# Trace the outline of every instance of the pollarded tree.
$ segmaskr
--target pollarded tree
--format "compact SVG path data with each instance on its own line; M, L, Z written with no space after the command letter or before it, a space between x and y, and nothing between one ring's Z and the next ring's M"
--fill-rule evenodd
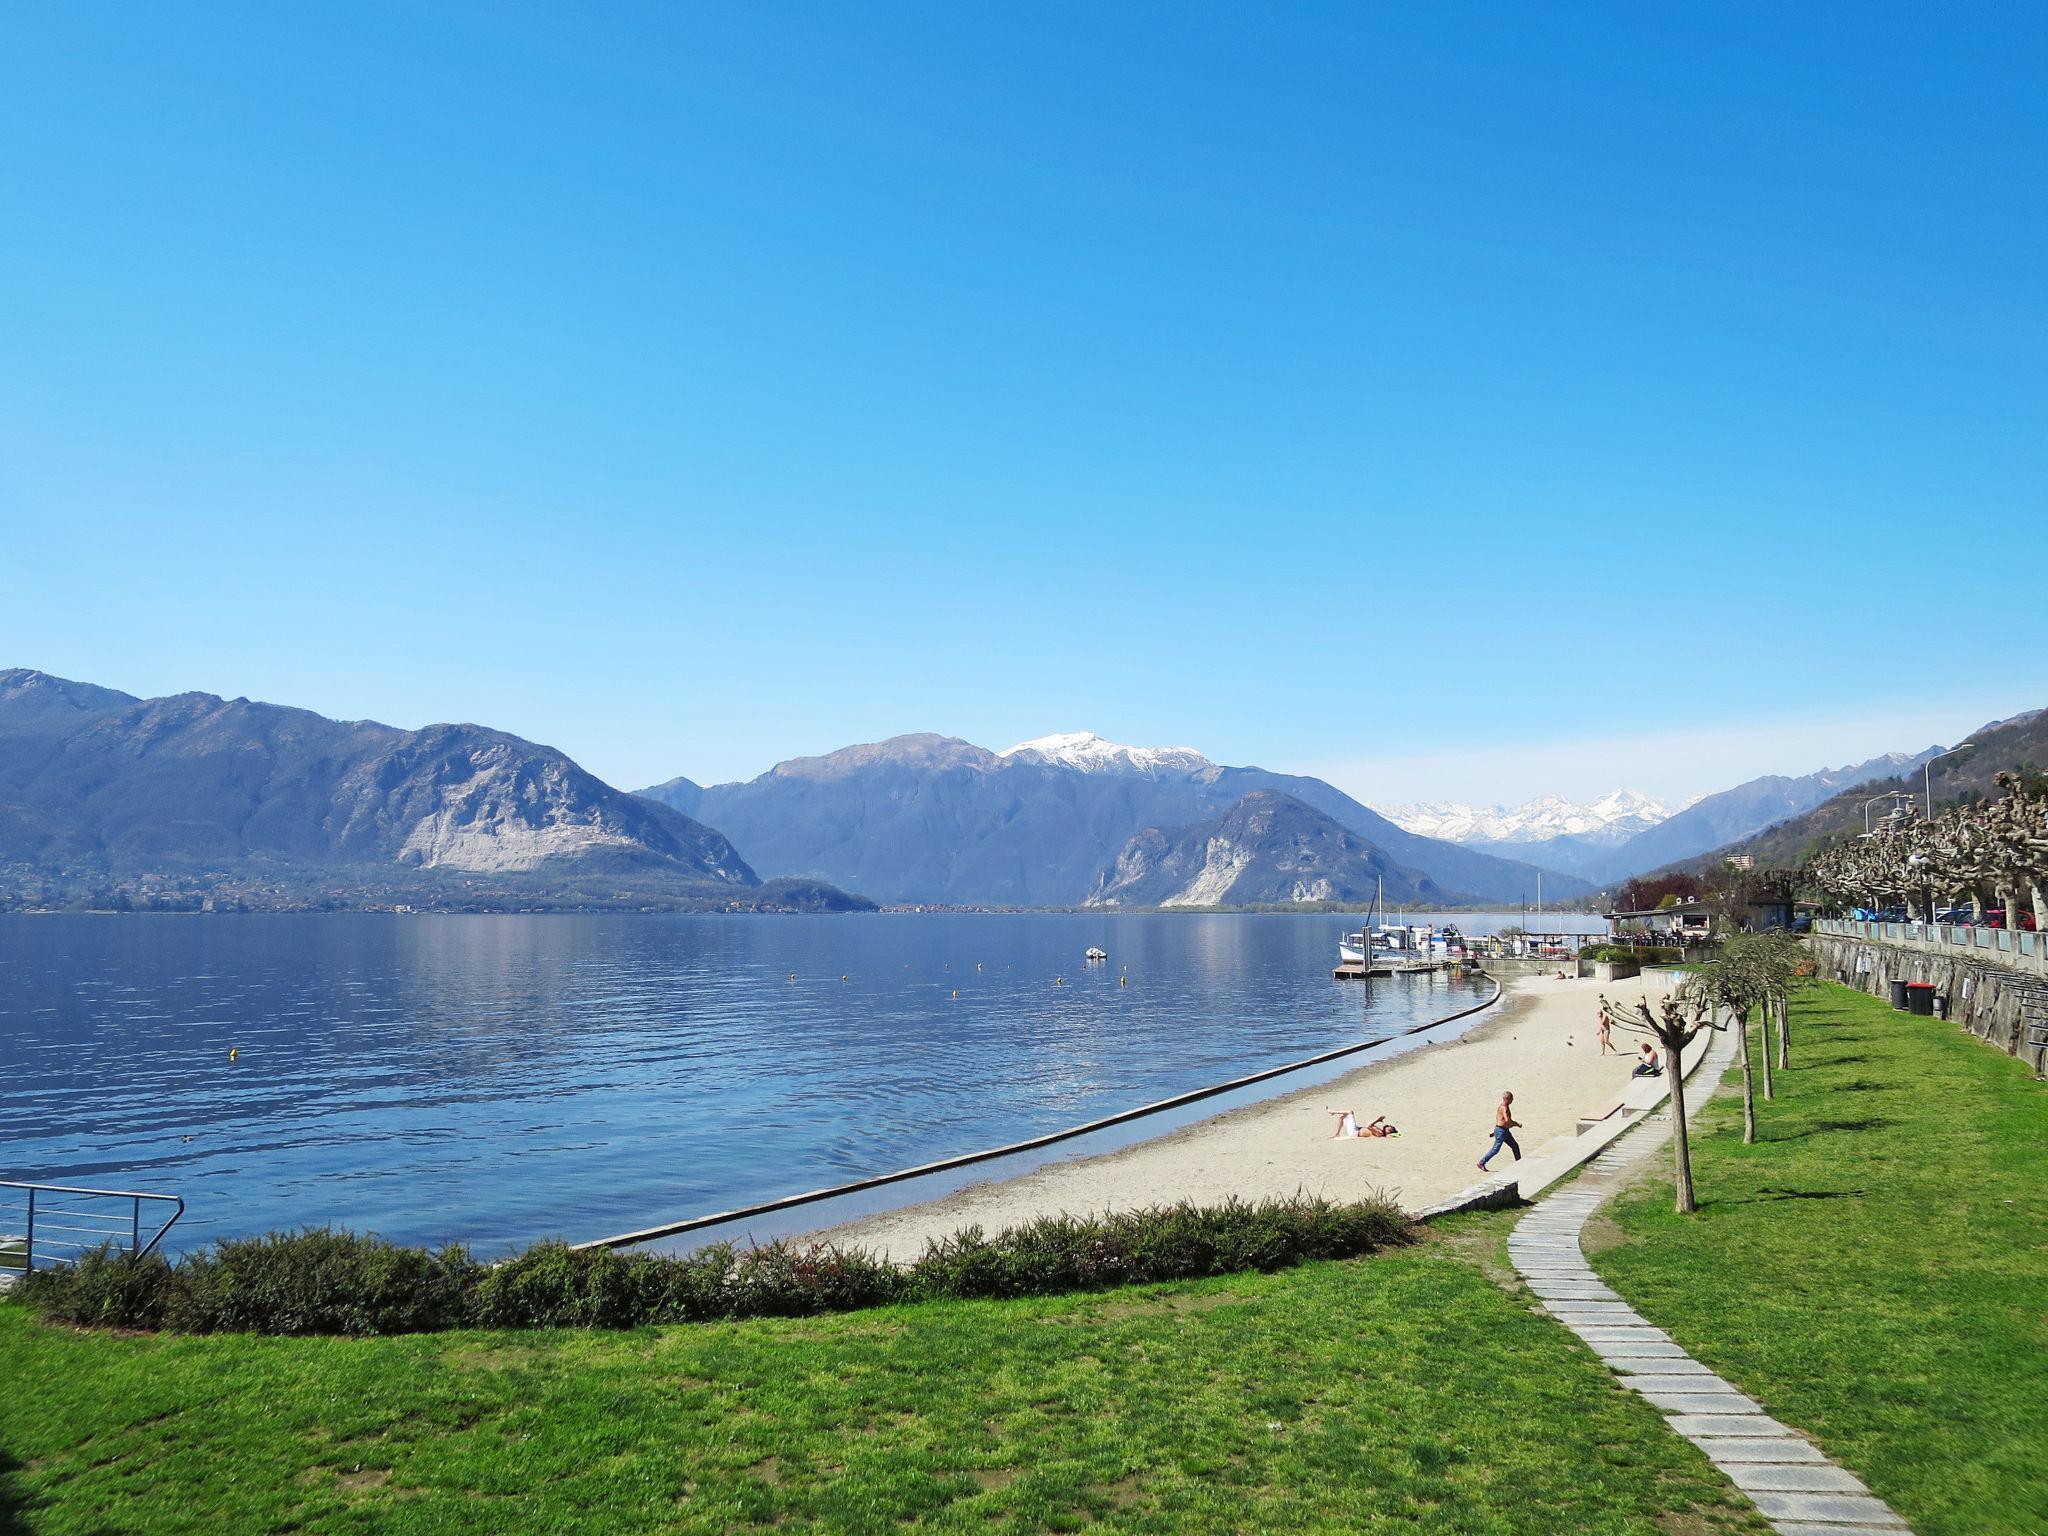
M1774 1026L1777 1034L1777 1066L1789 1067L1788 1021L1790 993L1812 976L1813 967L1804 945L1780 930L1745 937L1738 951L1738 960L1748 969L1762 1011L1766 1098L1772 1097L1770 1078L1771 1033Z
M2048 932L2048 899L2043 898L2048 886L2048 793L2030 792L2018 774L2001 771L1996 782L2005 793L2001 799L1985 802L1981 808L1986 847L1986 864L2003 900L2007 928L2018 928L2017 899L2023 891L2029 898L2037 929Z
M1637 1007L1611 1004L1602 993L1598 1001L1614 1027L1646 1035L1657 1042L1664 1052L1664 1071L1669 1082L1673 1128L1675 1209L1683 1215L1697 1210L1689 1153L1681 1054L1702 1029L1722 1027L1713 1021L1712 1011L1699 1004L1685 1004L1669 996L1653 1007L1646 996Z
M1744 1121L1743 1141L1747 1144L1756 1143L1756 1099L1748 1024L1749 1011L1761 1001L1755 969L1743 962L1739 937L1724 940L1718 955L1681 983L1679 998L1711 1016L1726 1013L1737 1028L1738 1060L1741 1071ZM1764 1048L1768 1060L1768 1038Z

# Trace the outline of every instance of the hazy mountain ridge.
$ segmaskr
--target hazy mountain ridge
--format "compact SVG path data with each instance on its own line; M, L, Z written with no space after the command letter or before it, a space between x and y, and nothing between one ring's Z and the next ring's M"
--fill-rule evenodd
M1146 828L1128 841L1086 902L1090 906L1218 906L1315 902L1361 902L1372 898L1384 881L1388 900L1440 904L1465 899L1443 889L1422 872L1395 863L1385 852L1302 801L1273 790L1254 790L1221 815L1188 828Z
M1917 768L1940 749L1932 746L1917 753L1890 752L1857 764L1822 769L1798 777L1766 775L1706 797L1618 847L1596 865L1598 879L1620 879L1694 857L1796 817L1840 794Z
M1829 844L1862 832L1865 801L1892 790L1922 803L1929 789L1937 812L1946 803L1996 795L1995 775L2002 770L2048 769L2048 709L2037 709L1989 722L1968 733L1969 749L1928 762L1935 749L1912 755L1891 754L1875 763L1898 758L1900 771L1843 785L1830 797L1792 817L1712 848L1702 856L1673 860L1705 868L1738 854L1753 856L1761 867L1791 868ZM1871 807L1873 816L1883 807Z
M1148 829L1191 827L1227 812L1253 791L1273 790L1301 801L1448 891L1465 891L1473 900L1517 903L1534 897L1537 868L1408 833L1321 780L1215 764L1190 749L1129 748L1086 733L1066 733L999 754L955 738L922 732L787 761L748 782L705 787L658 785L641 793L669 804L677 793L705 821L721 829L753 865L809 875L889 901L1066 907L1086 901L1133 836ZM1547 890L1560 899L1592 890L1586 883L1543 874Z
M1563 874L1607 883L1690 858L1797 815L1842 790L1920 765L1937 747L1918 753L1890 752L1864 762L1797 776L1767 775L1683 803L1675 809L1635 791L1618 790L1584 807L1551 794L1512 808L1478 808L1447 802L1388 807L1410 828L1438 827L1468 848L1517 857Z
M726 838L682 813L612 789L554 749L481 726L445 723L409 731L370 721L337 721L300 709L194 692L147 700L21 668L0 672L0 864L44 883L111 881L146 872L258 877L318 890L372 884L387 898L417 875L439 891L471 875L513 885L568 875L636 882L663 893L752 891L762 883Z

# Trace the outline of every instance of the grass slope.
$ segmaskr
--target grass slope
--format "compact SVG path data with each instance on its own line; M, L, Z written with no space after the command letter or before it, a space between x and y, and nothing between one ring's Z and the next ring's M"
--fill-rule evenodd
M899 1523L939 1532L1271 1530L1484 1533L1754 1532L1764 1529L1703 1460L1558 1328L1494 1285L1452 1243L1256 1276L1031 1301L934 1303L810 1320L710 1324L622 1333L465 1333L368 1340L88 1335L35 1322L18 1304L0 1310L0 1532L578 1532L871 1531ZM1499 1248L1499 1220L1470 1246Z
M1672 1215L1668 1174L1648 1181L1613 1207L1615 1245L1593 1259L1610 1284L1712 1368L1753 1395L1781 1419L1813 1434L1925 1536L2048 1532L2048 1241L2048 1090L2018 1063L1938 1020L1911 1018L1862 993L1828 985L1805 993L1793 1006L1792 1070L1777 1075L1777 1100L1760 1106L1759 1144L1740 1143L1740 1099L1724 1095L1703 1112L1693 1154L1703 1206L1696 1220Z

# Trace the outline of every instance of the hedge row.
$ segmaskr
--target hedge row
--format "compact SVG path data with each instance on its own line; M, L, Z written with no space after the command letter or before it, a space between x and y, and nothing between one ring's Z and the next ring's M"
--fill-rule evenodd
M901 1267L866 1251L781 1242L741 1250L722 1244L682 1258L540 1244L500 1264L482 1264L458 1246L436 1251L392 1245L372 1236L322 1228L222 1242L169 1261L157 1254L137 1260L108 1249L24 1277L17 1294L46 1317L79 1325L217 1333L384 1335L463 1328L623 1327L729 1318L806 1315L923 1299L1019 1297L1286 1267L1309 1260L1356 1257L1409 1239L1412 1224L1383 1199L1346 1203L1301 1198L1201 1207L1182 1204L1093 1218L1049 1217L987 1237L976 1227L930 1244L917 1262Z
M1587 947L1581 951L1581 958L1593 961L1636 961L1645 965L1682 963L1684 952L1682 948L1669 946L1633 946L1614 944L1600 944Z

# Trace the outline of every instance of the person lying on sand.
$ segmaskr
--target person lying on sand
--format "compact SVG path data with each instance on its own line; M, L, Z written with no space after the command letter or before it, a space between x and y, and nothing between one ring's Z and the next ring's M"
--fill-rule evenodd
M1384 1138L1399 1135L1398 1128L1388 1123L1384 1115L1378 1116L1368 1125L1360 1126L1353 1111L1329 1110L1340 1118L1332 1139Z

